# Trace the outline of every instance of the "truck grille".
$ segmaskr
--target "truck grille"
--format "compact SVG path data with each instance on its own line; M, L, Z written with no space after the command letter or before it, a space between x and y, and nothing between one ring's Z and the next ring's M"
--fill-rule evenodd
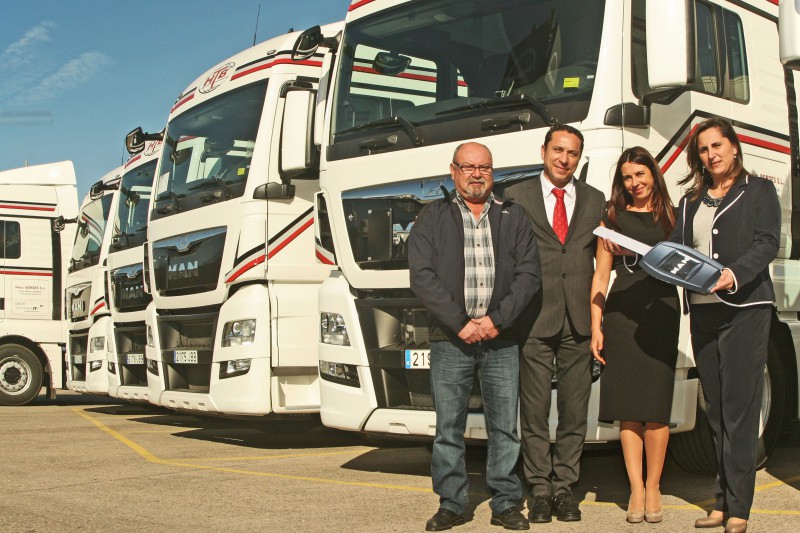
M161 359L165 370L166 390L188 392L209 393L210 379L216 326L220 308L216 306L212 309L188 314L165 314L157 317ZM195 355L197 362L187 363L179 360L184 354Z
M147 387L147 383L145 353L146 341L146 327L144 322L127 324L115 324L114 333L120 384L124 386L136 386Z
M212 291L217 287L226 235L226 227L218 227L176 236L154 242L152 249L152 263L156 289L161 296L173 296Z
M69 352L70 356L70 375L72 381L86 381L87 367L88 329L78 333L70 334L69 337L70 348Z

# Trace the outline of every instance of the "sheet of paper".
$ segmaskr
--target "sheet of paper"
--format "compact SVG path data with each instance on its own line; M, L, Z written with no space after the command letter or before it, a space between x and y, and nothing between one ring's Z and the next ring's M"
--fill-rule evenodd
M603 226L598 226L593 232L596 236L610 240L618 245L641 255L645 255L650 251L652 247L634 239L628 237Z

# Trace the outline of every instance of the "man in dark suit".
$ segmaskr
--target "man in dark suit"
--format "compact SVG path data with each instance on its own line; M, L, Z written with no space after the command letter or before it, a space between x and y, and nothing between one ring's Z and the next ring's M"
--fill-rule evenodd
M542 266L542 289L527 312L527 323L532 325L520 362L520 414L524 475L532 496L529 506L529 520L534 523L550 522L554 513L560 522L581 520L580 508L572 498L571 489L578 482L580 459L586 434L588 403L591 385L590 322L590 290L593 273L596 240L592 232L599 224L605 199L601 192L573 177L583 150L583 136L576 128L558 124L547 132L541 152L544 167L541 176L533 180L511 186L506 191L507 196L525 209L533 224ZM551 382L556 375L558 423L552 453L548 418L551 402Z

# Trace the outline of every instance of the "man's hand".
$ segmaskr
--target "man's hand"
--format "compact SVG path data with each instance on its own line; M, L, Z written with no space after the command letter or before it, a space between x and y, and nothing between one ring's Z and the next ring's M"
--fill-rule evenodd
M462 329L458 334L459 338L468 344L476 343L482 340L482 338L477 321L473 319L468 322Z
M471 321L477 325L482 340L489 340L493 339L499 335L499 332L488 315L478 319L474 319Z

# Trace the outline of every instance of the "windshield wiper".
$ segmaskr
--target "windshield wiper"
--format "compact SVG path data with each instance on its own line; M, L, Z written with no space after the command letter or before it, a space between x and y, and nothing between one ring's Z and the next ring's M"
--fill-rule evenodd
M482 109L499 108L511 108L521 106L527 106L534 110L548 125L553 125L558 121L541 101L527 94L522 93L514 95L501 97L473 104L458 107L438 112L437 115L442 115Z
M167 191L161 194L155 201L157 203L168 199L171 200L170 204L159 208L157 206L156 211L160 214L169 214L174 208L178 212L180 212L180 197L172 191Z
M230 199L231 195L228 187L228 183L219 177L212 177L204 180L200 183L189 188L189 190L200 190L215 187L219 188L224 195L226 200ZM215 194L204 199L206 201L210 201L215 198Z
M337 135L386 127L400 127L408 134L411 139L412 143L416 146L423 144L424 140L419 134L416 128L416 125L405 119L396 115L394 116L385 118L336 132ZM360 144L360 148L374 148L380 146L372 146L373 141L365 141ZM392 141L387 144L394 144Z

